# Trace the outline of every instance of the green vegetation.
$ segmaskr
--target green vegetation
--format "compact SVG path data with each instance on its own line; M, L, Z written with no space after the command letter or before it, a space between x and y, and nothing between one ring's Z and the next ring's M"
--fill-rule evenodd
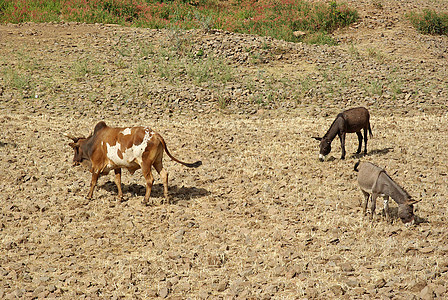
M444 12L438 12L429 9L425 9L422 13L412 13L408 15L408 17L414 27L419 31L424 34L429 34L436 35L434 34L443 35L448 35L448 13Z
M298 30L305 31L311 34L320 33L307 42L326 43L334 44L334 41L326 35L338 28L346 26L354 22L359 18L356 11L334 1L328 4L322 3L313 3L302 0L234 0L230 1L210 0L189 1L185 0L81 0L0 0L0 23L17 23L29 21L39 22L62 21L71 21L91 23L111 23L129 26L156 28L175 28L184 29L199 28L204 30L219 29L236 32L268 36L289 41L300 41L293 33Z
M32 88L32 83L33 81L30 75L27 74L16 70L13 68L9 67L4 69L3 70L2 74L4 78L4 79L7 84L8 85L18 90L22 91L26 89Z
M79 60L74 63L72 67L73 72L76 79L76 80L81 81L85 76L92 75L102 75L103 71L102 73L101 66L97 63L93 62L87 59L82 59L84 60Z

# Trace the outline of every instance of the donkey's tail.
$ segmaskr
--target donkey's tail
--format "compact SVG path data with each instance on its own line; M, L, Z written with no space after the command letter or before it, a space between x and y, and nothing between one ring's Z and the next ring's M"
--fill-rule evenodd
M371 139L373 135L372 132L370 124L370 121L369 124L368 128L369 134L369 136Z
M359 172L358 167L360 163L360 161L359 161L355 163L354 167L354 171L358 172L358 170Z
M197 161L193 163L187 163L179 160L171 155L171 153L169 152L165 142L163 138L160 134L157 134L158 137L164 149L167 154L172 160L177 162L188 167L192 168L196 168L202 165L202 163L201 161Z

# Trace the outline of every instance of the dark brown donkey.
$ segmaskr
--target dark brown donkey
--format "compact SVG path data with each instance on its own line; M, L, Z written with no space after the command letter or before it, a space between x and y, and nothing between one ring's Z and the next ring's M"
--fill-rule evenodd
M319 160L323 162L331 150L331 143L336 136L339 136L341 143L342 154L340 159L345 159L346 152L345 149L345 137L346 133L356 133L358 137L359 145L356 153L358 154L361 152L363 135L361 133L362 128L364 131L364 154L367 154L367 129L369 132L370 137L372 137L372 133L370 125L370 115L367 109L363 107L359 107L346 110L341 113L339 113L327 132L323 137L312 137L315 139L320 141L320 147Z

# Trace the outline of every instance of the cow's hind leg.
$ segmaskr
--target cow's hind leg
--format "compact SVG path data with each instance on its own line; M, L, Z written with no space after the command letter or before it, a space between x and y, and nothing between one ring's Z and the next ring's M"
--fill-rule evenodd
M92 174L91 183L89 192L87 196L87 199L91 199L93 195L94 189L95 187L100 174L95 172L93 173Z
M121 201L123 198L123 196L121 184L121 169L116 169L114 170L115 174L115 183L117 187L118 191L118 199Z
M363 138L361 132L356 132L358 139L359 145L358 143L358 148L356 154L359 154L361 152L362 146L362 140Z
M154 166L156 170L159 174L163 183L164 191L164 195L166 203L170 204L170 201L168 193L168 175L167 171L163 168L162 161L162 157L159 157L154 164Z
M151 164L149 163L145 164L146 168L142 166L142 172L144 177L146 181L146 191L143 202L141 202L145 205L148 205L149 203L149 199L151 192L154 180L151 170Z

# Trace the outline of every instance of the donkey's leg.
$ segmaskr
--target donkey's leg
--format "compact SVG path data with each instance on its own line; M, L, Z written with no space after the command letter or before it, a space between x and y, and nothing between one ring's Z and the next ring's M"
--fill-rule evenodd
M364 153L366 156L367 152L367 139L368 141L367 132L367 128L364 128ZM361 149L361 145L360 143L359 150L360 151Z
M362 191L362 192L364 196L364 200L362 204L363 212L364 217L366 214L368 204L369 196L370 196L368 192Z
M359 144L358 147L356 154L359 154L361 152L362 144L362 137L363 139L361 132L356 132L358 139Z
M387 221L390 221L389 208L389 196L384 196L384 205L383 210L384 208L385 216Z
M370 205L371 215L370 219L373 220L374 218L376 206L376 199L378 196L378 194L376 193L372 193L371 201Z
M342 152L341 159L345 159L346 152L345 149L345 137L346 133L344 132L338 134L340 139L341 144L341 148Z

